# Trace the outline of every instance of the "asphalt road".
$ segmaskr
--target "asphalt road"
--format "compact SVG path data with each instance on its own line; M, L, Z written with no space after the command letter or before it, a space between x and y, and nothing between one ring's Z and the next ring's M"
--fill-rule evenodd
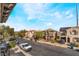
M50 45L37 42L33 42L28 40L22 39L18 39L20 43L26 43L26 42L30 44L31 46L32 44L32 50L29 52L25 52L32 55L33 56L79 56L79 52L66 48L63 48L55 46Z

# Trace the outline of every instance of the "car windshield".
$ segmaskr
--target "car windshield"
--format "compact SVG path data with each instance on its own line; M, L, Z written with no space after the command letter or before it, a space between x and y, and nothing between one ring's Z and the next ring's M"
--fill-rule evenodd
M26 45L21 45L24 47L28 46L28 44L24 44Z

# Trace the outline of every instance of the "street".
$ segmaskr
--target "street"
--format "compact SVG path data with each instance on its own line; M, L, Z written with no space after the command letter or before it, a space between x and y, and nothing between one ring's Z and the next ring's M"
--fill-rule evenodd
M33 42L28 40L22 39L18 39L20 43L26 43L26 42L30 44L31 46L32 44L32 50L29 52L25 52L33 56L79 56L79 52L66 48L63 48L59 47L46 44L44 44L37 42Z
M56 46L43 43L30 41L30 40L18 38L17 40L19 41L19 44L24 43L29 43L29 45L32 45L32 50L28 52L27 52L20 48L21 47L17 44L15 48L10 49L10 56L79 56L79 52L78 51L74 51L74 50L68 48L64 48ZM7 54L6 56L8 56ZM52 42L52 44L53 44L53 43Z

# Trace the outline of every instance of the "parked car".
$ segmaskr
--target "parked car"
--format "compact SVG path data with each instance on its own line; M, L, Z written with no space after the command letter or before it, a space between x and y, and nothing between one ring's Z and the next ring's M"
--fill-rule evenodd
M23 43L19 44L20 48L26 51L31 51L32 50L32 46L27 43Z
M67 44L68 46L68 48L78 51L79 51L79 47L76 47L78 46L74 43Z
M5 56L7 54L8 50L7 44L3 43L4 44L0 44L0 52L1 56Z
M79 47L74 47L73 50L79 51Z
M74 43L70 43L66 45L68 45L68 48L72 49L76 46L75 45Z

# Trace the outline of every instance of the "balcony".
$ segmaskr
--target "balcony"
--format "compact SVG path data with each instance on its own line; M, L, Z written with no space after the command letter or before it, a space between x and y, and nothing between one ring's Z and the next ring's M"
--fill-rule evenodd
M60 36L66 36L66 34L68 33L64 32L59 33L62 35Z

